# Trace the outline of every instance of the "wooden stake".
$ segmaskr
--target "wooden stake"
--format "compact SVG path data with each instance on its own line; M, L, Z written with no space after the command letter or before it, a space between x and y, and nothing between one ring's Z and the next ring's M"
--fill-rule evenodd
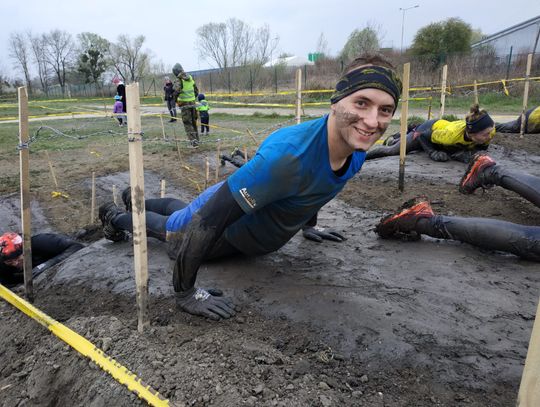
M526 122L526 114L528 102L529 84L529 80L532 62L532 54L528 54L527 61L524 91L523 102L523 108L521 116L520 137L522 139L525 132Z
M447 78L447 65L444 65L442 71L441 92L440 113L439 118L442 118L444 114L445 110L445 98L446 94Z
M221 140L218 140L217 143L217 153L216 158L215 177L215 182L216 184L219 180L219 174L221 155Z
M246 164L248 161L247 148L245 145L243 148L244 156L244 160Z
M298 68L296 72L296 123L299 124L301 123L302 99L302 69Z
M410 63L404 63L403 80L403 91L401 97L401 106L400 139L400 160L399 173L398 188L402 193L404 189L405 161L406 156L407 134L408 107L409 99L409 89L410 67Z
M247 128L247 132L248 134L251 138L255 144L257 147L259 143L252 132L249 128Z
M136 285L136 292L138 311L138 331L142 333L144 329L149 326L148 311L148 269L146 223L145 214L144 185L144 176L140 108L139 85L137 82L126 86L127 101L129 158L133 229L134 261Z
M113 201L116 205L118 204L117 199L117 188L115 184L113 184L112 187L112 191Z
M474 80L474 104L479 104L478 89L477 84L477 80Z
M52 179L56 189L57 191L59 188L56 176L55 177L55 172L51 161L50 158L49 153L47 150L45 151L48 163L49 168L50 170Z
M208 157L206 157L205 162L205 189L208 188L209 184L209 172L210 174L209 167L209 161Z
M95 218L96 195L95 174L95 172L92 172L91 193L91 201L90 220L89 224L94 224Z
M160 115L161 124L162 132L162 136L165 141L166 138L164 126L163 118L161 114Z
M427 120L430 120L432 115L432 99L433 99L431 95L429 98L428 112L427 115Z
M160 186L160 197L163 198L165 197L166 185L166 181L165 179L161 179Z
M27 87L18 87L19 129L20 177L21 205L20 203L21 212L22 236L23 240L23 271L25 291L27 298L32 303L34 299L32 273L31 225L30 196L29 163L29 146L28 103Z
M517 407L534 407L540 405L540 301L536 313L535 321L533 326L526 358L518 394Z

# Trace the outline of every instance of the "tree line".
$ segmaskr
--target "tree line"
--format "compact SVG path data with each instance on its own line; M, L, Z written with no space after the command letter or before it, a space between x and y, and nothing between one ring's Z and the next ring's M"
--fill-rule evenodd
M47 33L35 34L29 31L11 33L8 41L10 56L23 77L30 94L40 91L47 96L52 85L59 85L64 96L67 82L95 84L97 90L102 87L104 76L117 76L127 83L137 81L148 75L162 75L167 71L161 62L156 62L152 52L143 48L146 38L142 35L132 37L122 33L113 43L96 33L84 32L74 36L63 30L53 30ZM195 48L201 58L215 68L225 71L231 68L249 67L252 81L256 81L262 67L275 56L284 57L290 55L284 52L278 54L279 36L272 34L268 25L253 27L239 19L231 18L224 22L204 24L197 29ZM411 47L406 51L409 56L424 56L433 61L434 68L441 63L444 55L456 52L470 52L470 43L481 38L480 32L458 18L451 18L441 22L429 24L417 31ZM331 56L324 33L320 34L315 47L318 59L340 59L343 65L361 53L380 51L384 35L380 26L368 24L364 27L353 31L336 57Z

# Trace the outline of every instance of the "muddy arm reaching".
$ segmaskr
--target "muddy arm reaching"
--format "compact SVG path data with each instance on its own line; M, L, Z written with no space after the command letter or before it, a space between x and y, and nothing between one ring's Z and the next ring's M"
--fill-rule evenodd
M199 315L218 320L222 318L228 318L234 315L234 305L225 298L212 296L207 291L194 287L199 267L209 256L216 243L227 227L245 214L233 197L227 183L224 183L209 200L193 217L187 228L180 248L177 253L173 274L173 283L177 296L177 303L180 308L189 313Z
M317 226L317 219L318 213L316 213L306 224L302 229L302 233L304 238L320 243L324 240L329 240L337 242L341 242L346 240L345 236L336 231L332 229L326 229Z

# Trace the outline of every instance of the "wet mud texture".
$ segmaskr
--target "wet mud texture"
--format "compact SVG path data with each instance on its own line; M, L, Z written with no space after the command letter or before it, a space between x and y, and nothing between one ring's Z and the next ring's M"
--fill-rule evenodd
M231 320L216 323L176 311L170 263L163 244L149 238L150 329L141 335L137 331L133 253L130 242L113 243L100 238L34 282L37 307L83 335L179 406L342 406L509 406L515 402L537 304L540 285L539 265L507 254L481 250L465 244L428 238L413 242L379 240L372 229L380 218L412 196L426 193L434 202L435 212L465 216L483 216L540 226L540 211L528 202L498 187L468 197L458 193L457 184L466 166L460 163L434 163L421 153L408 156L405 193L397 191L397 156L367 162L359 176L352 180L340 196L321 211L319 225L338 229L349 237L345 242L317 244L296 236L281 251L258 258L238 257L203 265L198 278L202 287L219 287L241 307L241 312ZM0 300L0 406L38 406L59 405L120 406L143 405L135 396L25 315ZM504 137L489 149L497 162L540 175L539 143L523 143ZM120 185L125 174L115 174L105 180ZM8 216L7 198L2 200L2 220ZM179 187L168 195L190 195Z

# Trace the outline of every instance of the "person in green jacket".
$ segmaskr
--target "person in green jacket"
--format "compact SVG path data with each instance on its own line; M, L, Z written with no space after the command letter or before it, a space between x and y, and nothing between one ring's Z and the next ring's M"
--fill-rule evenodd
M205 130L207 135L209 135L210 128L209 125L209 110L210 108L208 102L205 98L205 96L203 93L199 93L197 99L198 99L197 110L198 110L201 123L201 134L205 134Z
M192 146L197 147L199 144L199 136L197 126L197 119L196 98L198 94L198 90L194 80L190 74L186 73L181 65L177 63L173 68L173 74L178 78L175 83L175 87L177 94L176 102L181 111L181 117L187 135Z

